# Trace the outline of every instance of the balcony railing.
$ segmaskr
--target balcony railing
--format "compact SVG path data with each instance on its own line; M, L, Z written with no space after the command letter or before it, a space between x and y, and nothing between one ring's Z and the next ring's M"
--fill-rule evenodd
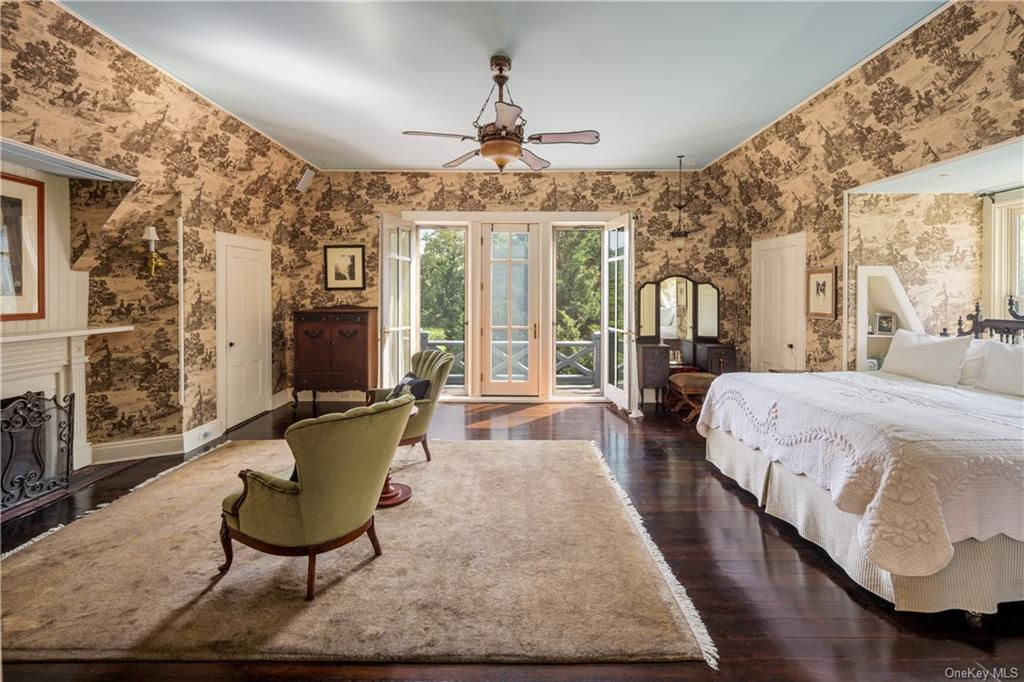
M580 388L587 387L600 388L600 354L601 338L599 333L594 333L590 340L557 341L555 345L555 364L556 388ZM431 340L428 333L422 332L420 340L420 348L445 350L456 357L445 386L461 387L465 385L465 340ZM514 376L526 376L528 369L526 365L528 348L528 342L512 342L512 355L511 360L501 346L492 347L492 368L496 377L505 375L510 364Z

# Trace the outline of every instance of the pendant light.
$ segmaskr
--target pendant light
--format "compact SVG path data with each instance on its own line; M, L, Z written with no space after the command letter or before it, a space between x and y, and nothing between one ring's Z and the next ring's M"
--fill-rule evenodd
M685 246L685 239L692 234L701 230L705 229L706 226L699 226L688 229L684 229L683 224L683 209L690 203L690 199L683 200L682 188L683 160L686 156L681 154L677 155L678 163L677 199L673 206L677 211L677 224L674 230L670 234L673 244L677 250L682 251Z

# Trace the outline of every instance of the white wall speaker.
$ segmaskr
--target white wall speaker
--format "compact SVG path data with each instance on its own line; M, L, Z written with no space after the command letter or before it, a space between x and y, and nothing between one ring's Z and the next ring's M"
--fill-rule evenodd
M315 172L311 169L307 168L301 178L297 186L297 190L301 193L305 193L310 186L315 175Z

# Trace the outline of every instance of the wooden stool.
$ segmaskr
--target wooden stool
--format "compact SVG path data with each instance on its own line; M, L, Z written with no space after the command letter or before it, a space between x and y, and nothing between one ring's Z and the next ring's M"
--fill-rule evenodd
M703 400L711 384L718 375L700 372L673 373L669 378L669 393L678 400L671 410L678 412L687 407L691 410L684 418L684 422L691 422L698 416L701 410Z

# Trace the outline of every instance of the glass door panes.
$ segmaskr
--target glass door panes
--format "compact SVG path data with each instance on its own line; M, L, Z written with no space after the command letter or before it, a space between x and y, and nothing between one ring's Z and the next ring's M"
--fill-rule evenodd
M466 229L459 227L424 227L419 227L419 308L420 350L436 349L450 352L455 359L445 385L446 392L464 392L466 385L465 353L466 345Z
M393 385L408 371L412 350L413 318L412 300L413 296L412 279L414 228L411 223L388 224L385 220L385 275L383 301L385 309L383 317L383 373L383 385Z
M481 381L482 392L486 395L537 395L538 380L536 344L537 328L532 277L535 246L532 242L531 226L523 224L486 225L483 249L483 269L485 361Z
M622 409L629 409L630 299L632 285L629 264L629 220L628 215L619 220L609 223L604 231L603 260L604 289L603 318L605 336L604 349L604 395Z

